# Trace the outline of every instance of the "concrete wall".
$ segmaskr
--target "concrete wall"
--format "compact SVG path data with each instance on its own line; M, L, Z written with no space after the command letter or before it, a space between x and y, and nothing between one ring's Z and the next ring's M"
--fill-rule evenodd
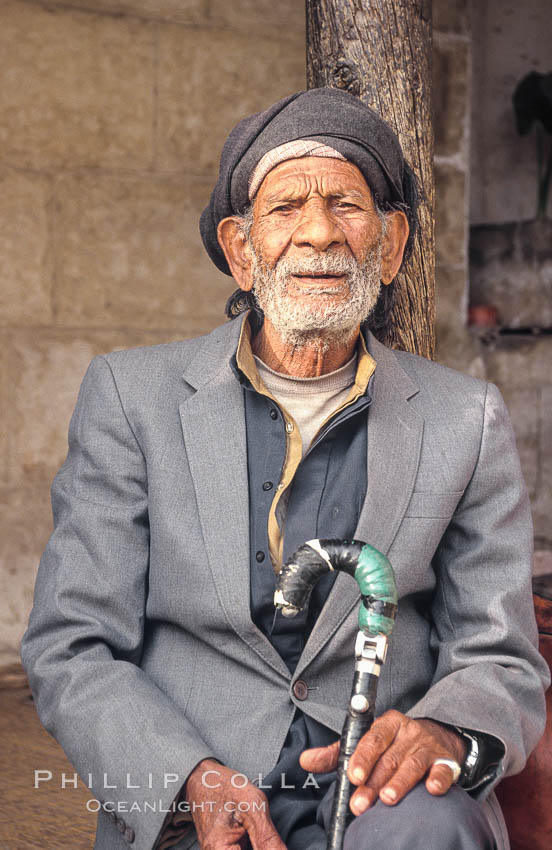
M256 111L292 91L305 87L304 8L294 0L102 0L44 3L7 0L0 9L0 49L4 63L0 92L0 254L2 258L0 398L0 663L14 658L29 613L37 563L51 528L48 486L66 454L66 429L84 371L93 355L119 348L181 338L210 330L221 321L225 300L233 289L230 279L219 273L204 253L198 231L198 218L213 185L221 146L237 117Z
M527 0L522 4L513 0L473 0L471 9L473 41L472 156L471 224L493 223L530 219L535 216L537 191L536 180L535 133L522 137L517 134L511 98L516 85L528 72L534 70L544 73L552 71L552 20L550 0Z
M470 144L471 122L470 106L472 51L468 0L433 0L434 39L433 60L435 151L435 197L436 291L436 359L444 364L479 377L485 377L485 368L479 352L466 328L469 284L468 240L469 232L470 165Z
M483 346L488 378L500 387L512 418L524 475L530 494L532 505L536 548L535 573L552 572L552 376L551 372L552 356L552 339L527 337L502 337L492 344Z
M471 301L490 303L498 310L501 324L513 328L526 326L549 327L552 307L550 300L552 277L550 222L494 227L490 225L534 219L536 208L536 179L535 134L522 138L517 135L511 97L517 82L531 70L552 71L552 20L549 0L526 0L522 7L508 0L474 0L471 5L473 70L471 109L471 225L487 225L472 229ZM524 473L532 501L536 545L535 572L552 572L552 403L552 337L532 335L478 337L476 332L473 338L485 367L486 377L500 387L511 413Z
M534 278L528 253L546 253L535 244L511 250L515 285L509 296L498 275L504 276L500 251L490 246L491 257L485 269L469 267L470 224L483 222L487 224L534 216L534 138L529 142L517 136L510 98L516 81L533 68L543 71L550 70L550 15L545 0L527 0L521 14L518 6L498 0L434 0L434 91L435 121L437 361L496 383L502 391L511 414L524 474L532 501L536 546L535 573L552 572L552 534L549 527L552 514L552 404L552 338L530 336L504 337L467 328L467 307L481 292L480 275L494 276L485 289L493 292L493 304L508 325L521 324L521 307L527 324L547 323L550 310L549 288ZM550 270L542 268L538 273L549 281Z

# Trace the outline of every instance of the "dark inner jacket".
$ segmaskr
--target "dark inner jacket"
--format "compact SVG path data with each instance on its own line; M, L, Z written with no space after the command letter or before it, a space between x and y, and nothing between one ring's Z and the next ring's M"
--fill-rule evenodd
M247 438L248 475L249 479L251 619L273 644L292 673L335 580L336 573L328 573L315 586L307 609L292 620L276 615L273 601L276 577L269 554L268 517L276 486L280 480L286 453L285 419L272 400L256 391L233 357L231 366L244 389ZM283 551L284 563L307 539L320 538L352 539L366 492L367 458L366 411L371 402L371 383L364 394L330 420L315 440L299 465L293 479L284 528ZM305 829L320 840L322 827L315 825L316 808L336 774L316 774L316 786L299 764L299 755L304 749L327 745L336 740L336 734L297 708L278 762L272 771L261 782L270 803L271 817L288 850L293 850L292 840L306 841ZM351 681L355 661L351 653Z

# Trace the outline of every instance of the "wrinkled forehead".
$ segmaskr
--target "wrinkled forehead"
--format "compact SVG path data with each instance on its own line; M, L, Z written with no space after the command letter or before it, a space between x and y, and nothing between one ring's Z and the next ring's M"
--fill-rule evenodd
M372 193L362 173L355 165L344 158L324 158L307 156L287 160L276 165L264 176L255 197L256 204L264 205L283 200L305 199L313 195L318 195L325 198L337 198L346 197L373 205Z

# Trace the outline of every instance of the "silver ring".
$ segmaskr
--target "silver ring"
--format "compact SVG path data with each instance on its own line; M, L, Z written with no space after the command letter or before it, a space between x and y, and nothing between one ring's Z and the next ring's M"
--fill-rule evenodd
M453 776L453 784L457 783L460 777L461 773L461 766L457 761L449 759L439 758L433 762L433 767L441 764L445 765L451 769Z

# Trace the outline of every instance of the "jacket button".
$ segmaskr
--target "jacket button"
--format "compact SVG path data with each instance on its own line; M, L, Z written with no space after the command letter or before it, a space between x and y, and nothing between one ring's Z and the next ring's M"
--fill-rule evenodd
M261 563L264 561L265 557L265 555L263 551L260 550L256 552L256 558L257 562Z
M127 842L131 843L134 841L135 835L134 830L130 827L125 828L124 837L125 838Z
M293 686L293 692L296 698L302 701L307 699L308 695L308 690L306 682L302 680L297 680Z
M273 485L273 482L269 481L265 481L262 486L264 491L268 491L272 489Z
M270 411L270 415L273 420L275 420L278 418L278 414L276 410L277 409L272 408Z

